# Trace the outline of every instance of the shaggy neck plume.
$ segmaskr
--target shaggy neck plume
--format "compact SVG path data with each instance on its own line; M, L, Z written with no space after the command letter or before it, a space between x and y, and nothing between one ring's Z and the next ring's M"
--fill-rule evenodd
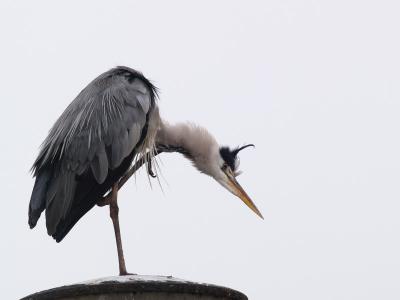
M204 128L191 123L180 123L172 125L165 122L162 122L159 130L157 134L156 143L163 146L181 149L179 152L183 153L186 157L190 159L198 170L209 175L212 175L215 167L215 165L210 165L210 161L219 160L219 146L214 137Z

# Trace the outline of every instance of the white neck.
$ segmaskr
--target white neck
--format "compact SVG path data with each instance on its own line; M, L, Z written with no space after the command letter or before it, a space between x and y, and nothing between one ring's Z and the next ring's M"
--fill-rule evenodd
M162 121L156 139L156 144L161 144L166 146L179 147L189 154L188 157L193 163L199 171L214 177L214 174L218 171L214 169L217 168L220 162L219 146L214 137L204 128L191 123L180 123L172 125L166 122Z

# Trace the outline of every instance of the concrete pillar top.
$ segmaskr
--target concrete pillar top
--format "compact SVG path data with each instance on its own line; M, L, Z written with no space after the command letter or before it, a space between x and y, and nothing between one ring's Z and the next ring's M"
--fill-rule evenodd
M209 300L245 300L249 299L245 295L238 291L228 288L210 284L194 282L167 276L131 275L126 276L117 276L95 279L75 284L63 286L39 292L25 297L20 300L46 300L50 299L67 300L94 300L98 299L105 300L116 300L120 299L127 300L136 300L165 299L172 300L179 299L192 300L196 299Z

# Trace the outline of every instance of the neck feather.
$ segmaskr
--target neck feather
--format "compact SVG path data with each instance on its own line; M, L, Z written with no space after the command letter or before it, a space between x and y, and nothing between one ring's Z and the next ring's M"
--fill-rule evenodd
M190 123L179 123L172 125L163 121L158 132L156 140L157 144L169 147L183 149L182 153L193 162L196 167L202 172L208 174L212 173L213 170L210 170L210 162L218 160L219 146L214 137L203 127Z

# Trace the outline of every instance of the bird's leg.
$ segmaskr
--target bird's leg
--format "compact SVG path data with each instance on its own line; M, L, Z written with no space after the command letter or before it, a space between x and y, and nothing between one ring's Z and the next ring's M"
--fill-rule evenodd
M110 216L112 220L114 229L117 247L119 264L119 269L120 275L128 275L129 273L127 272L123 253L121 237L120 230L118 212L119 214L119 208L117 202L118 187L118 183L115 183L112 188L112 192L110 202Z

